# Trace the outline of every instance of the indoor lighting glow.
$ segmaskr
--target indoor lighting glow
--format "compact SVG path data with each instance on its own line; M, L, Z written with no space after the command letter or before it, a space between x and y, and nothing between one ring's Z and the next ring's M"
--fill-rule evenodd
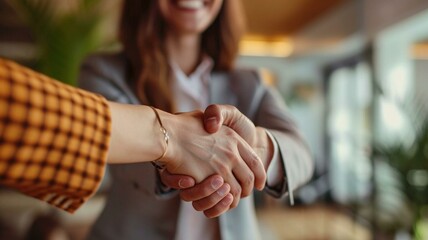
M428 43L417 43L412 46L411 47L411 54L413 58L413 59L426 60L428 59Z
M348 133L350 132L352 128L351 123L351 117L350 112L344 109L340 109L333 112L331 117L330 126L330 130L333 133L341 134Z
M240 54L247 56L265 56L282 57L286 57L290 56L293 52L294 47L291 40L285 37L265 37L249 36L244 38L240 43Z
M403 117L403 114L397 106L391 102L381 98L380 103L380 109L381 119L383 124L385 128L393 133L401 132L406 129L406 125L405 121Z
M389 81L385 89L394 100L397 100L401 102L405 100L410 91L410 81L408 78L408 74L406 73L406 69L402 66L396 66L391 72L389 76Z

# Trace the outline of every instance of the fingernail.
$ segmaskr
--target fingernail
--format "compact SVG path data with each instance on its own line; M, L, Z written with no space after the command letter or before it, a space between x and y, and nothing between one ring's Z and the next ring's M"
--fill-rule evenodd
M188 188L193 186L193 185L192 181L190 181L187 179L180 179L178 183L179 187L182 188Z
M224 196L228 193L227 188L219 188L221 189L217 190L217 194L220 196Z
M217 189L222 186L223 182L221 179L217 178L215 178L211 183L212 187L215 189Z
M211 117L206 120L206 124L218 125L217 124L217 118L215 117Z

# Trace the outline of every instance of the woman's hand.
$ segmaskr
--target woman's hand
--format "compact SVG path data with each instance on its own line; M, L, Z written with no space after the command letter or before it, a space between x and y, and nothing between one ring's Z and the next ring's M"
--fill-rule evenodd
M207 132L212 133L217 132L222 125L230 127L237 133L250 145L260 158L266 170L273 156L273 144L271 141L264 128L255 126L252 122L235 107L230 105L220 105L214 104L207 107L204 113L204 126Z

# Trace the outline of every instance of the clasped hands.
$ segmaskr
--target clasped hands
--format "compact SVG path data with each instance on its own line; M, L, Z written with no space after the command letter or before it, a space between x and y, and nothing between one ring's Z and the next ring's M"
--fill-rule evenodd
M263 190L266 180L266 169L272 156L272 142L263 128L257 127L246 117L233 106L221 105L211 105L204 112L198 111L188 113L176 114L177 118L167 120L167 124L170 135L170 146L163 160L167 168L160 172L162 183L169 187L180 190L180 198L185 201L191 201L195 210L204 212L207 217L217 217L228 210L237 206L240 199L251 194L253 188Z

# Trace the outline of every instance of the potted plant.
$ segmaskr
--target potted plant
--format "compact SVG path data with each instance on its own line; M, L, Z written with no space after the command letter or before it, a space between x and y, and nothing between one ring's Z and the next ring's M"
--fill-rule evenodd
M412 230L415 239L425 239L423 235L424 234L420 224L424 221L424 214L423 210L428 204L428 117L426 105L416 100L403 105L401 109L406 115L410 121L413 128L414 138L411 144L405 144L401 140L392 145L387 146L381 143L377 143L375 149L375 154L386 158L388 163L397 171L402 186L402 190L408 199L413 213Z
M100 42L99 26L103 18L102 13L104 9L100 6L103 1L97 0L76 0L70 1L38 0L9 0L12 4L25 19L34 34L38 50L38 57L36 65L38 70L54 78L71 85L75 85L80 65L84 57L98 46Z

